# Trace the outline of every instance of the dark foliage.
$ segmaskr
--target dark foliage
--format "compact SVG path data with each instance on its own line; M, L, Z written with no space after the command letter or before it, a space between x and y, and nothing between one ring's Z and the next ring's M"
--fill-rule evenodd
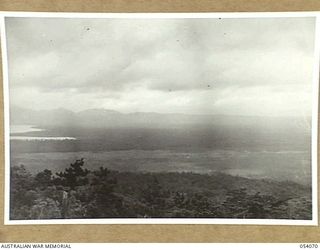
M45 170L37 174L34 179L35 181L36 186L43 187L45 187L51 184L52 182L52 174L51 170L49 170L45 169Z
M66 168L64 172L56 173L56 175L61 178L55 178L54 182L57 184L60 184L68 186L72 189L73 189L77 186L79 186L84 185L88 183L88 179L84 177L88 176L89 171L86 169L81 168L84 164L84 160L83 158L79 160L76 160L74 163L70 164L71 168Z
M71 164L65 171L53 175L49 169L32 176L23 165L11 168L10 218L15 220L26 219L77 218L222 218L311 219L311 204L310 189L298 184L289 182L280 182L242 178L218 173L213 175L188 173L133 173L112 171L102 167L94 171L84 170L84 159L80 159Z

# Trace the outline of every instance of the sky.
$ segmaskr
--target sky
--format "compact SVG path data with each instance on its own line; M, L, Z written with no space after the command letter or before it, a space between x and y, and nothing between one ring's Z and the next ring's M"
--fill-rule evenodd
M312 79L313 75L315 19L311 17L286 18L178 19L92 19L58 18L30 18L8 17L6 21L9 79L10 105L38 110L64 108L74 111L105 108L125 113L144 112L200 114L251 115L268 116L290 116L311 115Z

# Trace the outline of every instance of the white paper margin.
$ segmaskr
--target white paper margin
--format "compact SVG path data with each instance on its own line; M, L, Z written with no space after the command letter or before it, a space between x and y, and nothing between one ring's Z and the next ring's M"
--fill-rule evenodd
M4 209L4 225L24 225L47 224L223 224L246 225L303 225L318 226L318 187L317 183L318 147L318 108L320 47L320 12L315 11L307 12L255 12L205 13L82 13L26 12L12 12L0 11L1 46L2 50L3 82L4 118L5 182ZM312 220L267 219L227 219L205 218L177 218L141 219L131 218L109 219L61 219L39 220L10 220L9 215L10 171L10 143L9 88L7 50L5 26L5 17L43 17L76 18L148 18L152 19L159 18L165 19L176 18L269 18L292 17L314 17L316 23L314 57L313 84L312 95L313 100L312 115L312 197Z

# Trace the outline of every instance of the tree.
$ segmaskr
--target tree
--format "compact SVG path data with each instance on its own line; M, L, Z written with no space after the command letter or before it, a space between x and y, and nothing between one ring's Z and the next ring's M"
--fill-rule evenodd
M143 199L148 205L150 209L150 215L148 216L155 217L161 217L164 211L166 204L166 199L165 192L163 189L156 176L152 175L151 179L147 184L144 190L143 191Z
M87 176L89 172L87 169L83 169L82 167L84 164L84 160L82 157L80 160L76 160L74 163L70 164L71 168L66 168L64 172L60 172L55 174L61 179L57 178L53 181L57 184L60 183L65 186L69 186L72 190L73 189L77 186L82 185L84 185L88 183L88 179L85 177Z
M212 207L208 198L204 195L200 193L195 193L187 202L187 208L194 211L194 217L211 217L213 216L215 212L213 207Z
M33 205L35 197L34 182L32 176L26 169L24 165L14 166L10 169L10 216L13 218L22 218L29 215L28 209Z
M41 188L50 186L52 182L52 172L50 170L46 169L43 171L38 173L35 177L35 181L37 186L41 187Z
M58 202L52 199L43 197L44 198L37 199L32 207L30 211L30 218L33 219L55 219L62 218L60 210L58 206L59 205Z
M87 212L89 217L106 217L104 218L113 217L121 217L121 213L123 206L122 202L122 198L114 192L114 189L117 184L117 180L115 176L112 176L110 171L106 168L100 167L98 171L93 171L94 177L91 184L91 193L93 198L87 207Z
M186 194L181 192L175 192L173 198L174 207L175 206L178 208L185 208L186 206Z
M231 190L227 193L227 197L225 201L223 203L221 208L220 206L220 211L222 215L222 217L231 218L245 218L248 211L248 204L249 198L244 187L240 189Z

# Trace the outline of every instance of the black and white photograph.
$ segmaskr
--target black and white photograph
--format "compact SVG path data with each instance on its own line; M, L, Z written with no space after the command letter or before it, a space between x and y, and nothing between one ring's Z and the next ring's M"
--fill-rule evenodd
M273 16L181 15L104 15L96 16L64 16L3 16L2 45L5 79L4 83L6 131L6 189L7 223L66 223L74 221L78 223L163 223L227 223L245 224L254 221L259 223L316 224L316 181L317 96L319 68L314 67L320 57L316 52L316 16Z

